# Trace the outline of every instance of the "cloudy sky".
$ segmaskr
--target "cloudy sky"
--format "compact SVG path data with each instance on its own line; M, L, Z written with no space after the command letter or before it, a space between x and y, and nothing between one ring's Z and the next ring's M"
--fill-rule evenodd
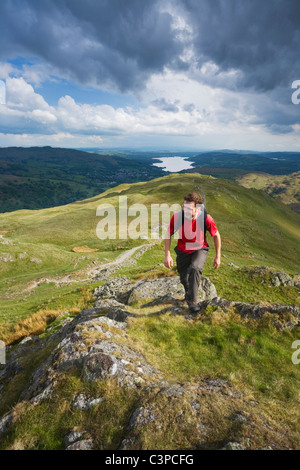
M0 0L0 146L48 145L70 147L154 147L174 149L201 149L300 150L300 106L292 103L292 94L297 93L296 80L300 88L300 0L44 0Z

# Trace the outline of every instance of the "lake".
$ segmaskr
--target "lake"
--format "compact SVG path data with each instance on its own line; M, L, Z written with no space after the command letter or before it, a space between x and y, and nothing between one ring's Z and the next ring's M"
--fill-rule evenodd
M153 158L156 160L160 160L160 163L153 163L153 166L161 167L164 171L175 172L176 172L187 169L193 168L193 162L188 161L187 157L174 156L174 157Z

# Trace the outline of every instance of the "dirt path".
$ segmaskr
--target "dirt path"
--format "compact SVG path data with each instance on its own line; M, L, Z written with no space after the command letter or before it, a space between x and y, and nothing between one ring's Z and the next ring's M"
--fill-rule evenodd
M81 270L84 277L76 278L73 277L79 274L75 272L60 276L50 277L45 277L34 279L30 282L24 291L27 292L38 287L42 283L55 283L57 287L63 284L69 285L75 283L86 281L89 282L93 282L93 280L101 278L101 272L105 277L109 272L113 272L130 262L132 262L132 257L134 254L141 255L146 251L152 248L155 244L151 244L145 244L138 246L126 251L120 255L113 261L103 264L97 265L95 260L93 266L88 265L87 267Z

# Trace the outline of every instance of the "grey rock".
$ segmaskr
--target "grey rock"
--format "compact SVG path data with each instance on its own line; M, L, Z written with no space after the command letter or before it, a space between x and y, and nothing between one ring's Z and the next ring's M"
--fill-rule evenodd
M266 313L270 313L279 314L289 313L293 316L298 319L300 312L300 307L293 305L266 305L268 306L254 305L249 303L237 302L232 302L232 304L241 316L246 317L248 316L252 318L260 318Z
M11 254L7 253L1 253L0 257L0 261L7 262L14 262L15 260L15 259Z
M224 379L220 378L214 378L206 377L201 380L202 383L201 386L203 388L210 391L224 391L224 390L232 387L232 384L228 381Z
M114 375L117 371L117 362L113 359L111 355L100 352L94 354L88 355L83 368L83 373L82 378L87 381L91 381L95 380L99 378L106 378Z
M215 297L210 301L205 304L205 303L202 305L207 307L209 305L217 306L224 310L224 311L228 311L229 307L234 303L224 298L219 297Z
M128 299L128 304L131 305L136 302L142 299L156 299L164 296L167 294L173 297L184 297L184 290L182 285L181 285L178 277L167 277L169 278L152 279L148 279L142 280L136 283L132 289Z
M239 411L235 413L232 419L233 419L233 421L240 423L247 423L249 419L249 418L248 414L243 411Z
M258 406L258 402L253 400L252 400L248 403L252 406Z
M9 360L3 370L0 371L0 379L5 379L6 381L10 380L23 371L23 367L20 363L18 359L14 359L16 360Z
M155 299L167 296L178 298L184 298L184 289L180 281L179 275L173 277L168 277L156 279L147 279L140 281L134 285L128 298L128 304L131 305L136 302L143 299ZM215 287L208 278L202 277L199 288L199 299L202 300L212 299L217 296L217 293Z
M229 451L238 450L247 450L247 448L241 444L237 442L230 442L226 444L221 450L231 450Z
M132 286L132 281L125 276L119 276L113 277L111 276L108 282L101 286L96 288L93 292L94 296L98 299L107 298L105 297L112 298L122 298L122 295L130 290Z
M64 441L65 448L73 444L78 441L83 440L84 434L84 432L82 431L78 431L74 430L69 433L69 434L65 436Z
M92 450L94 446L93 442L91 439L87 439L85 440L81 440L74 443L70 445L65 449L67 450Z
M274 276L271 280L272 285L276 287L280 286L281 284L280 280L278 276Z
M128 317L132 317L133 315L129 312L121 308L112 308L107 314L108 318L112 319L118 322L125 322Z
M119 448L119 450L130 450L132 445L135 443L136 439L133 437L129 438L127 438L123 440L122 440L121 444Z
M5 239L1 237L0 238L0 243L4 245L13 245L13 242L11 240Z
M278 271L277 275L280 281L283 286L290 286L294 285L294 283L293 279L289 275L282 271Z
M50 397L52 393L53 389L53 385L51 382L42 392L32 398L31 398L30 402L36 405L37 404L39 404Z
M106 400L104 399L106 398L90 398L83 394L78 394L73 398L72 402L72 406L74 409L87 410L91 409L94 406Z
M42 260L38 258L34 257L31 257L30 260L30 262L32 262L37 264L41 264L42 262Z
M88 381L93 381L101 378L116 377L120 384L126 384L132 386L137 386L145 380L157 376L157 371L153 367L149 365L141 355L126 346L106 340L98 340L84 360L82 370L82 379Z
M107 317L118 322L125 322L127 318L128 317L132 317L133 315L129 312L124 309L124 304L123 304L119 302L114 299L101 299L97 301L96 301L94 305L97 309L98 308L105 310L106 314Z
M134 427L141 426L145 426L147 423L156 421L155 420L155 414L152 413L150 409L143 407L141 407L136 409L131 417L129 425L130 430Z
M11 423L13 419L13 412L8 412L0 421L0 436L6 431L8 427Z
M179 383L176 383L172 384L167 383L166 386L163 386L160 391L159 394L163 394L168 396L169 397L179 397L183 395L185 391L183 384Z
M211 300L217 297L217 292L215 287L213 283L207 278L202 276L202 277L199 288L199 296L200 300Z
M231 307L244 318L260 319L267 313L277 315L280 317L286 314L291 315L291 319L287 322L281 322L274 317L274 321L273 324L279 329L288 329L290 330L300 325L300 307L297 305L257 305L244 302L230 301L223 298L217 297L211 300L200 302L201 309L206 309L210 306L217 306L226 312Z

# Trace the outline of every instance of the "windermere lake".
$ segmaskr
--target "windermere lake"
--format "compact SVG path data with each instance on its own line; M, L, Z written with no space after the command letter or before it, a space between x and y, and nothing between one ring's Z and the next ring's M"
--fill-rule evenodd
M175 172L176 172L187 169L193 168L193 162L188 161L188 157L173 156L175 157L154 158L154 160L158 160L161 162L159 163L153 163L153 166L161 167L164 171Z

